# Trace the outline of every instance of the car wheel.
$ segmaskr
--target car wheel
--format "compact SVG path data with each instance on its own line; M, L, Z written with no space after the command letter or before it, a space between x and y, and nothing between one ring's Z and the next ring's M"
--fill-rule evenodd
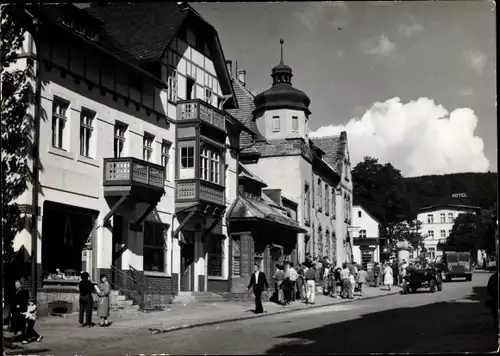
M431 280L429 283L429 285L431 293L434 293L436 290L436 282L435 280Z
M472 275L467 275L466 278L467 281L471 281L472 279Z

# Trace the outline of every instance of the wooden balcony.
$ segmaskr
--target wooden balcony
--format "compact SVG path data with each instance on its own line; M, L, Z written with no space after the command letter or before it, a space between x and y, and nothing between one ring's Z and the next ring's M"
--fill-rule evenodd
M195 99L193 100L189 100L181 101L177 102L177 120L200 120L205 122L225 132L226 130L226 117L222 111L203 101L199 99Z
M190 202L203 201L209 203L213 203L221 206L225 206L225 187L220 185L216 184L200 179L185 179L185 180L176 180L176 202Z
M159 165L131 157L124 158L104 158L103 186L107 187L116 186L139 186L145 188L149 188L160 192L164 191L165 168Z

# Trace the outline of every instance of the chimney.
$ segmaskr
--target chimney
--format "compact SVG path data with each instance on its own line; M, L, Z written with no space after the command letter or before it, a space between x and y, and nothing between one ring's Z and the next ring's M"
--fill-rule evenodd
M246 70L242 69L241 69L237 71L238 79L243 85L244 86L246 86Z
M233 75L232 70L232 60L226 60L225 63L228 71L231 77Z

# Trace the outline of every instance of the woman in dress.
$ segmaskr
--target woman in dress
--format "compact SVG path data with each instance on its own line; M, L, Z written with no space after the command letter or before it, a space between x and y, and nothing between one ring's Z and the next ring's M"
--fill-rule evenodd
M393 276L393 271L391 267L387 264L385 264L384 269L384 286L385 284L388 288L388 291L390 291L394 281Z
M108 327L109 325L107 318L109 317L109 309L110 302L109 298L110 290L110 286L106 276L103 273L100 277L101 283L99 286L99 294L98 309L97 313L101 320L100 327Z

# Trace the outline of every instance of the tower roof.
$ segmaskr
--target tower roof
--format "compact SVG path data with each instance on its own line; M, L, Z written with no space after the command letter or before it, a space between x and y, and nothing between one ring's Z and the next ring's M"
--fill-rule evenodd
M283 47L284 41L280 38L281 52L281 56L279 64L272 68L271 75L273 79L273 83L271 88L257 95L254 100L255 107L254 114L270 109L279 109L286 108L304 111L308 116L310 113L309 107L310 101L309 97L304 92L293 87L291 81L293 74L291 67L285 64L283 58Z

